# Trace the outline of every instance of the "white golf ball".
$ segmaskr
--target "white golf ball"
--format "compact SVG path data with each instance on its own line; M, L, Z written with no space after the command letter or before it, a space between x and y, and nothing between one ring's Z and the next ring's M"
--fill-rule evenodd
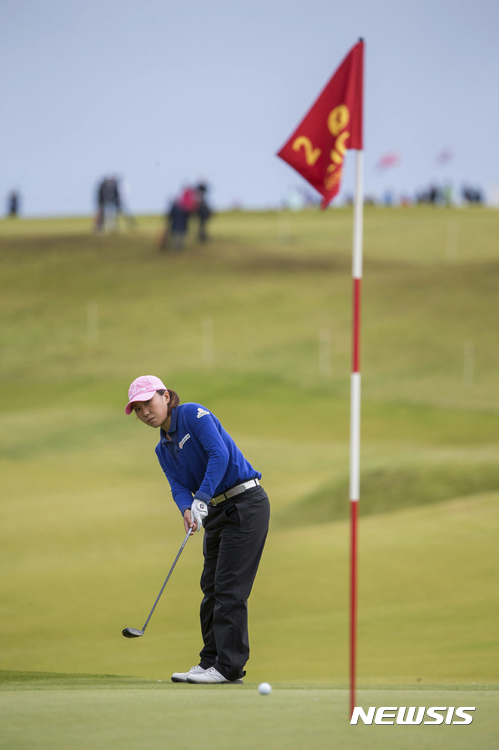
M258 686L258 690L261 695L267 695L271 693L272 689L271 685L267 682L263 682Z

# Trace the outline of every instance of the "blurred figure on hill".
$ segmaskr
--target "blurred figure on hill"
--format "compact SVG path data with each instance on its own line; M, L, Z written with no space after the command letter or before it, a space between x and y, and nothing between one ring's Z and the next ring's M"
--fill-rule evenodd
M437 186L433 185L429 188L428 196L428 200L431 204L435 204L439 203L441 198L441 194L440 190Z
M194 190L190 188L185 187L180 194L172 202L166 214L166 227L159 241L159 249L165 251L173 244L173 249L179 252L183 250L188 227L189 218L191 214L197 206Z
M95 221L94 229L96 233L100 233L104 227L105 198L106 178L105 178L98 184L97 191L97 211Z
M430 185L428 189L416 194L416 204L425 204L438 205L442 203L443 199L443 194L440 188L434 184Z
M464 202L468 204L474 204L481 205L483 202L483 195L482 191L478 188L474 188L470 186L463 186L461 193Z
M110 231L114 232L118 231L118 218L121 211L121 198L118 183L118 179L114 176L106 176L99 184L97 190L97 211L94 228L95 232Z
M12 190L7 197L7 216L10 218L17 218L20 208L20 196L18 192L14 190Z
M160 250L167 250L171 243L175 251L183 251L190 217L196 215L199 220L199 228L198 237L201 242L207 241L206 225L212 213L206 199L208 188L205 182L201 181L196 187L184 186L178 196L172 202L166 214L166 227L159 239L158 243Z
M189 215L194 213L197 209L198 203L197 193L195 188L187 185L182 188L181 193L179 197L179 202L184 211L186 211Z
M205 242L208 240L207 231L207 224L212 214L212 211L209 206L207 198L208 188L205 180L201 179L198 183L195 189L197 208L196 210L199 222L198 227L198 238L200 242Z
M168 214L168 235L172 240L174 249L179 252L183 250L188 227L188 223L190 212L186 209L186 205L182 202L181 198L177 198L173 203Z

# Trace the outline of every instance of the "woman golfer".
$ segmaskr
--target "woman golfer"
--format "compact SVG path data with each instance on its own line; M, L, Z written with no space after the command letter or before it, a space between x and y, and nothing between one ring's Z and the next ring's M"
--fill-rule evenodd
M247 603L258 568L267 535L270 511L268 496L259 483L261 476L248 462L215 416L206 408L196 403L179 404L179 397L156 376L142 376L133 381L129 389L126 413L134 412L141 421L154 428L160 428L160 440L155 450L160 464L169 482L174 500L183 516L185 530L199 531L202 525L205 530L203 545L204 564L200 585L204 595L200 610L201 628L204 645L200 653L200 663L184 673L174 673L171 681L206 684L215 683L241 683L249 653L247 618Z

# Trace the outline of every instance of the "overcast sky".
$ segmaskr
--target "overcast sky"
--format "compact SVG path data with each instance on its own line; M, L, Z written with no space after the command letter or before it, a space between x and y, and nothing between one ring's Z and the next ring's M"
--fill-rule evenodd
M204 176L212 186L212 202L221 209L239 201L246 207L277 206L291 187L307 184L276 155L359 35L366 39L365 119L366 191L380 196L386 188L411 193L428 185L430 180L472 183L486 190L499 181L498 133L499 113L499 3L495 0L348 0L186 0L174 3L164 0L87 0L75 4L64 0L3 0L0 34L1 202L12 187L20 190L26 215L89 213L93 209L95 182L109 171L123 176L130 187L130 205L134 212L160 212L182 184ZM375 166L382 155L392 150L401 154L401 164L383 172ZM343 194L353 188L353 152L347 155ZM444 167L435 158L445 149L454 155Z

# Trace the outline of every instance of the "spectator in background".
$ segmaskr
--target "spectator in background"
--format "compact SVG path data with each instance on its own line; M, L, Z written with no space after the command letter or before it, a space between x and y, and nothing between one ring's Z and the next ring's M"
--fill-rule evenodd
M9 194L7 198L7 216L10 218L17 218L19 213L20 205L20 197L18 191L12 190Z
M121 201L117 178L114 176L106 176L99 184L97 190L97 211L94 228L98 234L104 230L118 232L118 218L121 211Z
M197 208L198 202L197 194L195 189L189 186L184 186L180 195L179 202L183 210L189 215L195 212Z
M183 250L188 227L188 222L190 213L186 206L190 205L188 201L183 202L184 193L173 201L168 212L166 217L167 221L167 226L160 244L160 249L165 250L169 247L171 238L174 250L178 252Z
M482 191L478 188L474 188L469 186L463 186L462 191L462 197L464 202L470 204L474 204L481 205L483 202L483 195Z
M441 198L441 194L440 189L436 186L435 185L431 185L429 189L428 195L429 197L429 202L434 205L440 202Z
M197 203L197 213L199 221L198 230L198 238L200 242L205 242L208 240L207 231L207 223L211 216L212 212L208 204L207 199L208 186L204 180L200 180L195 190Z
M207 223L212 213L207 201L208 186L204 180L200 180L196 187L184 185L178 197L172 202L166 215L167 226L157 240L160 250L167 250L171 242L175 251L183 251L190 217L196 215L199 221L198 228L198 238L200 242L206 242L208 238L206 229Z
M423 204L440 205L443 201L443 194L441 190L438 186L434 185L430 185L428 189L423 191L416 194L416 204Z
M102 230L104 225L104 196L105 180L101 181L97 188L97 202L97 208L95 220L94 225L94 231L99 234Z

